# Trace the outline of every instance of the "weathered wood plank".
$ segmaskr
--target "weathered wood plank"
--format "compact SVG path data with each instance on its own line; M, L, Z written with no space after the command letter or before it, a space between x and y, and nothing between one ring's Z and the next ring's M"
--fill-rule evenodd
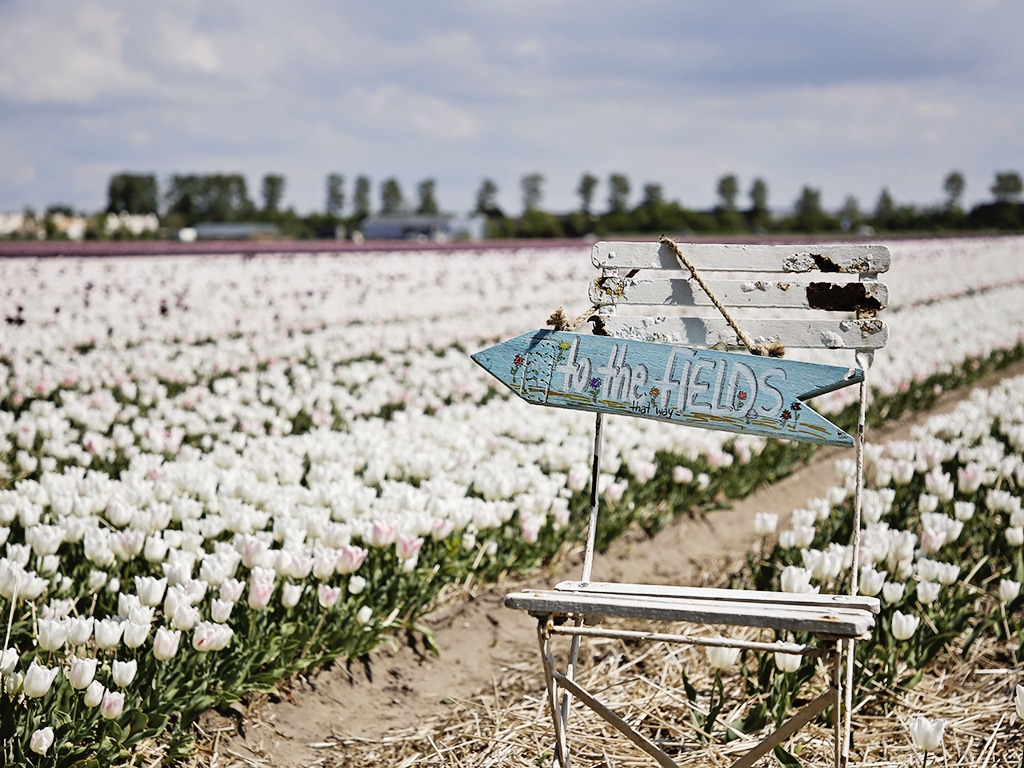
M808 632L818 635L845 637L862 637L874 628L874 616L870 611L845 608L826 608L724 600L718 601L627 595L597 594L546 590L508 594L504 605L536 615L568 615L683 622L729 626L747 626L771 629Z
M880 601L877 597L811 593L790 593L760 590L726 589L682 586L627 583L563 581L555 585L554 589L558 591L604 594L681 598L697 600L729 600L740 602L784 604L823 608L839 607L866 610L876 614L880 612Z
M888 342L888 327L883 321L875 319L839 319L805 320L743 317L739 325L755 342L780 341L786 348L853 349L881 349ZM637 316L617 314L601 317L602 330L609 335L623 339L698 346L726 349L742 349L743 345L727 322L722 317L671 317Z
M473 359L527 401L537 404L612 414L630 415L698 427L839 446L852 446L852 437L802 403L806 399L862 381L864 373L859 369L637 341L544 330L536 330L474 354Z
M760 272L805 273L810 272L872 274L887 271L892 260L886 246L860 244L806 245L702 244L678 243L680 248L694 267L699 270L717 270L739 272ZM657 242L626 242L600 241L593 246L592 263L599 268L652 269L682 270L675 255L670 248Z
M886 285L880 283L855 281L845 283L827 282L801 282L782 280L707 280L708 286L721 303L729 307L810 309L837 312L878 311L888 307L889 292ZM599 278L591 284L589 294L591 301L597 306L632 305L665 306L714 306L708 295L693 279L665 279L607 276Z

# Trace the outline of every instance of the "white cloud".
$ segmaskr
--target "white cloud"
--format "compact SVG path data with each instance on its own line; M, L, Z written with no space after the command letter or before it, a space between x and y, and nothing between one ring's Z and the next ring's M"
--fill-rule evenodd
M390 133L401 133L405 127L411 127L417 133L429 138L447 141L471 139L479 133L482 124L471 112L445 99L429 94L411 91L391 83L371 90L356 89L354 93L368 115L377 126Z
M103 94L143 91L151 82L148 76L134 68L125 58L125 39L131 32L121 13L96 2L84 2L69 14L67 8L48 8L38 15L20 19L20 23L0 25L0 94L17 101L86 104Z

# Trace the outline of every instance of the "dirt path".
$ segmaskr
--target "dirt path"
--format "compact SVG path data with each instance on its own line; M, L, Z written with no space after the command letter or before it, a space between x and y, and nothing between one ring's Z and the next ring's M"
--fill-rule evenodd
M336 664L307 678L294 679L278 698L259 700L226 716L212 713L200 722L205 738L198 765L207 766L310 766L322 763L333 745L352 739L379 740L443 714L451 699L466 698L486 689L512 665L537 657L535 621L527 615L502 607L503 595L526 584L549 586L562 578L578 578L582 553L575 552L551 572L539 574L527 582L506 583L472 590L452 599L426 620L442 652L439 658L398 643L386 645L373 654L369 666ZM700 585L734 569L755 543L752 520L758 510L784 514L823 494L835 481L834 460L848 452L827 448L784 480L762 488L729 509L679 518L654 538L632 531L595 559L594 580ZM908 418L868 435L872 442L908 438L912 426L937 413L949 411L969 392L964 391L945 395L931 412ZM977 386L992 386L1005 376L1024 374L1024 363L981 381Z

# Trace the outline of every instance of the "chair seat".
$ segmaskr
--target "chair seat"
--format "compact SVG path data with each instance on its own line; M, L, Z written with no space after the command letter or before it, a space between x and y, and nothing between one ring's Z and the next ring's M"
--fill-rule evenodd
M824 593L791 593L771 591L628 583L563 581L555 585L554 590L592 593L638 595L657 597L677 597L704 600L729 600L739 602L769 603L828 608L835 607L866 610L878 615L880 609L879 598L867 596L854 596Z
M622 618L730 626L744 626L809 633L822 637L857 638L869 635L874 626L874 613L870 607L843 605L843 596L819 595L794 595L786 593L692 588L665 588L652 585L613 584L608 591L601 591L596 584L588 584L584 590L570 590L564 583L554 590L539 590L507 594L504 605L538 616L548 615L585 617ZM648 594L659 589L667 592L682 591L687 594ZM827 600L832 597L841 598L834 602Z

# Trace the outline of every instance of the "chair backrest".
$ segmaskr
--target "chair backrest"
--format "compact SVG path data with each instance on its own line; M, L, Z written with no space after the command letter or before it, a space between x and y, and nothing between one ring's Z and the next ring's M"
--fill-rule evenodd
M888 290L876 277L889 269L890 257L887 247L872 244L802 245L681 244L662 242L598 242L593 248L592 263L603 272L591 286L590 299L599 310L598 330L620 338L672 343L716 349L742 349L744 343L675 251L675 247L754 343L776 342L787 348L850 349L868 351L885 346L889 330L876 314L888 305ZM629 316L617 311L628 306Z

